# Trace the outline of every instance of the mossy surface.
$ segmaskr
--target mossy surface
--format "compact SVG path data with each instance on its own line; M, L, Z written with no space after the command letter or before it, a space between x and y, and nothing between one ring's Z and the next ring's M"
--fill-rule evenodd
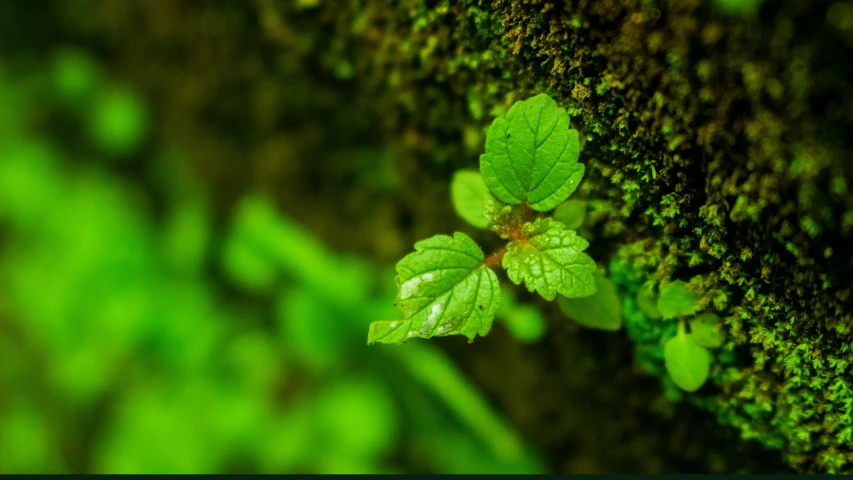
M489 121L515 101L540 92L550 93L569 111L581 137L587 176L579 191L593 206L587 222L596 234L596 260L617 257L632 266L644 280L690 280L706 307L724 316L733 359L714 368L710 384L689 398L743 438L780 452L787 465L801 472L853 472L850 375L853 202L849 158L853 140L853 2L752 1L754 11L726 9L729 2L690 0L463 1L301 0L238 2L115 2L111 0L77 0L58 3L91 12L91 18L68 25L78 39L100 44L164 106L158 133L180 138L193 152L223 211L249 185L267 185L287 211L339 248L358 250L389 261L400 257L416 239L462 227L448 201L449 178L456 168L475 166ZM531 355L530 366L546 358L573 358L577 338L557 336ZM546 425L519 412L535 391L507 388L496 390L519 423ZM586 359L605 364L612 348L631 350L630 342L596 336ZM505 363L509 346L496 339L482 356ZM641 337L656 328L637 317L628 334L642 347ZM484 385L508 377L496 371L474 370ZM662 471L665 467L634 463L625 470ZM573 372L535 370L544 379ZM631 358L627 352L612 368L625 368Z

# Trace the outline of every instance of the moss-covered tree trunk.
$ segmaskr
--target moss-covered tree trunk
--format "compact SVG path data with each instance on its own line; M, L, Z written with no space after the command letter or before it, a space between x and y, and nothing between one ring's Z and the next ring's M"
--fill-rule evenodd
M260 186L275 191L282 207L337 248L362 252L389 263L403 256L418 239L464 227L447 202L449 177L456 168L476 167L487 124L515 101L545 91L570 111L572 126L580 131L587 176L579 192L593 206L589 220L596 260L620 259L654 281L691 280L704 305L724 316L733 351L728 366L713 370L711 383L674 406L666 400L658 380L635 367L635 337L580 331L550 306L552 335L532 348L515 344L499 330L473 346L445 343L523 432L547 452L556 471L775 471L782 468L813 472L851 472L853 468L850 375L853 201L849 156L853 150L853 2L650 0L482 1L301 0L122 2L111 0L58 1L56 7L84 9L92 16L65 22L73 37L101 47L127 75L141 82L160 107L159 132L187 146L225 213L240 192Z

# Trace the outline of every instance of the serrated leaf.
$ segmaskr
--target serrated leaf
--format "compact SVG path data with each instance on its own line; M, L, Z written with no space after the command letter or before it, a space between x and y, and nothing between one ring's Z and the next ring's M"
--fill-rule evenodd
M725 340L725 335L721 328L721 318L712 312L705 312L689 320L692 337L695 343L700 346L710 348L716 348L721 346Z
M488 188L499 200L509 204L519 204L526 201L534 210L545 211L553 209L571 195L580 183L584 173L584 165L577 163L580 149L578 131L569 129L568 113L547 95L541 94L526 100L515 103L504 118L500 117L494 120L487 134L486 151L480 158L481 173Z
M501 238L505 239L509 238L513 230L517 230L519 226L523 224L523 213L521 205L510 205L500 201L490 193L485 198L484 214L487 219L487 225L490 230L498 234Z
M494 272L483 265L484 254L472 239L459 231L454 236L437 235L415 244L415 251L402 259L397 265L398 296L395 304L403 313L403 320L375 322L371 324L368 336L368 343L402 343L412 337L428 338L438 336L461 334L472 340L477 334L482 336L488 333L501 302L498 280Z
M696 344L691 334L680 333L664 344L664 359L666 368L674 382L681 388L690 392L698 390L704 383L709 375L710 367L710 355L706 349Z
M465 169L459 170L455 173L451 182L451 197L454 208L458 215L464 220L473 226L479 228L486 228L488 224L488 220L485 215L485 202L489 192L479 172L472 170Z
M586 214L586 202L581 200L567 200L558 206L553 213L553 218L562 223L569 229L576 229L583 225Z
M553 300L557 293L570 298L582 297L594 294L597 290L593 274L596 269L595 261L583 252L588 246L588 242L577 235L575 231L566 229L564 225L551 219L547 218L524 224L522 228L523 239L510 242L501 264L507 271L508 276L515 284L525 283L529 291L536 291L546 300Z
M660 311L657 306L657 302L653 290L654 282L650 280L643 284L638 291L636 297L638 307L649 319L658 319L662 316Z
M621 329L622 323L622 308L615 284L599 271L595 271L595 279L597 290L593 295L579 298L567 298L562 296L558 296L558 304L565 315L581 325L590 328L613 331Z
M661 290L657 305L662 317L665 319L675 318L680 316L695 315L694 305L699 298L696 294L688 290L684 281L676 280L663 287Z

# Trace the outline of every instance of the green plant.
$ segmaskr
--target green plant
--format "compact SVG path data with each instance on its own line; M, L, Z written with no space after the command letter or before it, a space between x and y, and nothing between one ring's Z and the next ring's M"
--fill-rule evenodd
M596 293L595 262L584 252L589 243L561 222L539 214L555 209L576 190L584 174L584 166L578 162L580 148L578 132L569 128L569 114L547 95L542 94L514 104L505 117L496 118L487 132L486 151L480 158L480 174L469 170L458 172L454 177L451 192L456 211L473 226L491 230L509 243L488 257L468 235L457 231L453 236L437 235L415 244L415 251L398 262L396 279L398 293L395 304L402 312L404 319L372 322L368 335L368 345L375 342L400 344L413 337L425 338L461 334L472 340L477 335L487 334L502 303L498 279L494 270L502 267L511 281L538 293L547 300L554 300L558 293L565 298L587 297Z
M707 312L696 315L694 308L699 296L689 290L685 282L677 280L663 286L655 303L652 283L648 282L641 287L637 294L637 305L651 319L678 320L677 334L664 343L664 358L665 366L672 380L681 388L687 391L696 391L706 382L710 370L711 356L707 349L721 347L725 338L720 328L721 320L715 313Z

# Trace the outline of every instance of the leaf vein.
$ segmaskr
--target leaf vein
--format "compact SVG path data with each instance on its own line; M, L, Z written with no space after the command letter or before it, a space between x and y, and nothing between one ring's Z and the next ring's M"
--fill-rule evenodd
M424 250L420 250L423 252L430 251L447 251L457 253L473 258L479 262L482 262L483 259L469 252L466 252L445 247L428 247Z
M569 144L569 140L567 140L564 145L560 153L557 157L557 162L553 163L544 176L540 180L535 187L530 188L528 194L529 199L529 193L536 191L550 174L556 166L557 164L564 163L573 163L571 162L561 162L559 161L566 149L568 144Z
M473 297L470 302L471 306L470 310L465 314L465 318L471 319L470 318L473 313L476 307L477 299L479 296L483 275L482 273L478 275L477 284L476 288L474 289L474 293ZM482 320L480 318L480 324L482 324Z
M509 161L511 169L517 181L518 185L523 188L523 184L517 169L515 165L516 163L510 153L509 146L509 142L502 138L502 142L504 146L506 152L506 156ZM519 200L523 200L514 195L516 194L510 190L507 185L501 182L506 190L515 198ZM509 131L509 123L506 130Z
M458 282L454 284L445 290L432 297L437 299L444 295L469 278L472 274L476 273L479 269L484 267L481 265L480 267L474 268L471 272ZM432 301L426 305L413 313L406 318L412 318L416 316L422 312L428 307L434 303ZM429 298L428 296L424 298Z
M530 191L531 193L530 185L532 181L536 168L536 159L538 148L536 144L537 138L539 133L539 129L541 125L541 119L544 108L540 108L538 117L536 127L533 138L533 148L531 162L531 167L530 176L527 185L525 197L525 201L529 201ZM527 121L527 117L525 114L525 120ZM528 123L529 128L529 122Z

